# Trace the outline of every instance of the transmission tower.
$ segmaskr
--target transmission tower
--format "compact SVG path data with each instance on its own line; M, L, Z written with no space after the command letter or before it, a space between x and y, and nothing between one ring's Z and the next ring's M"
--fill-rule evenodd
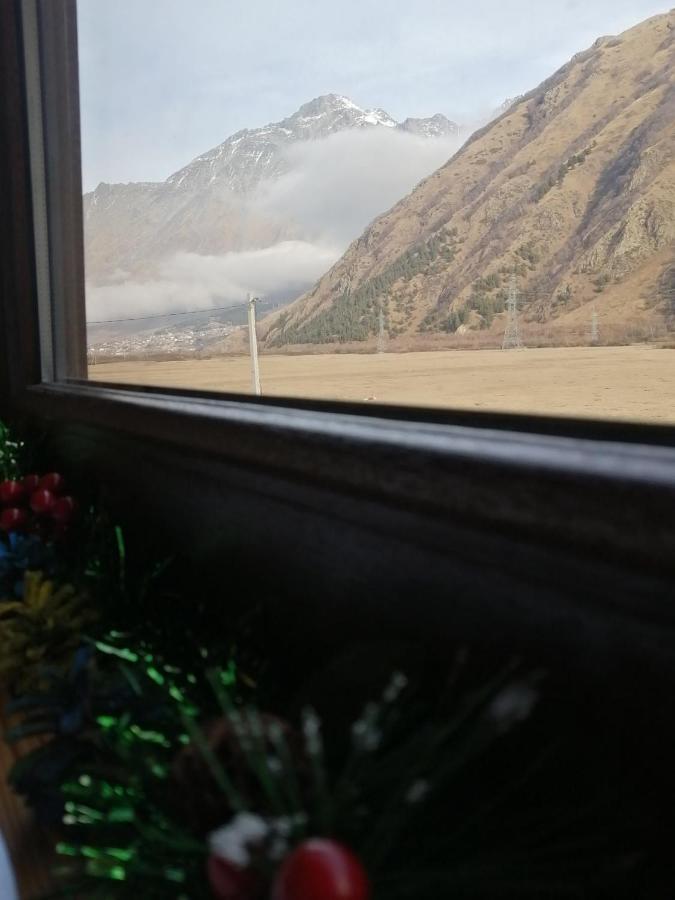
M510 282L507 304L507 325L504 335L502 349L523 349L520 331L518 313L518 293L517 289L516 276L512 274Z
M386 345L385 324L384 311L380 308L379 315L379 326L377 346L377 354L385 353Z
M598 320L597 307L594 299L592 308L591 327L590 340L592 345L597 345L599 342L599 335Z

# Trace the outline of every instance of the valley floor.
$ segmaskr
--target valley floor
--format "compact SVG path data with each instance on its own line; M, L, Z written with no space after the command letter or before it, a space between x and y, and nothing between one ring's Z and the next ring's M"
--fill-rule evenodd
M371 354L264 355L260 359L262 390L265 395L386 403L447 408L632 420L665 424L675 424L675 350L643 346L528 349L521 351L485 350ZM98 381L191 388L249 394L251 383L248 357L221 357L212 359L159 362L117 362L90 366L90 378Z

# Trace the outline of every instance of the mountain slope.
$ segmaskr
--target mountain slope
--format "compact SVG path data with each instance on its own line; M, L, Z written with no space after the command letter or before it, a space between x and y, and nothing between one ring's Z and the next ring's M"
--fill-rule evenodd
M526 321L548 327L552 323L574 330L588 321L589 302L595 299L601 322L659 321L673 312L673 259L675 244L675 11L649 20L617 38L603 38L581 53L533 92L513 102L498 119L473 136L455 156L392 209L377 219L309 293L267 323L268 345L364 340L375 333L381 309L390 335L410 335L426 331L503 330L505 302L510 275L516 274Z
M242 130L160 183L102 184L83 197L87 275L90 282L99 283L125 275L148 277L155 271L158 261L179 252L209 254L263 248L284 240L294 240L302 237L296 225L288 220L252 209L248 200L262 182L278 178L290 169L288 150L298 143L316 140L354 129L386 128L431 137L457 135L459 127L439 114L429 119L409 119L400 125L384 111L362 109L346 97L332 94L313 99L283 121L260 128Z

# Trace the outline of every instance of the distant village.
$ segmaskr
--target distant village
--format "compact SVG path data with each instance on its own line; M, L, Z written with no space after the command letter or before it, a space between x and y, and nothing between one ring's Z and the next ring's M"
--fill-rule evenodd
M88 344L88 358L90 366L104 361L124 359L152 359L153 357L170 358L192 357L209 352L211 348L232 333L239 326L218 321L209 321L196 325L179 325L159 328L154 330L132 333L125 337L116 336L105 339L89 339Z

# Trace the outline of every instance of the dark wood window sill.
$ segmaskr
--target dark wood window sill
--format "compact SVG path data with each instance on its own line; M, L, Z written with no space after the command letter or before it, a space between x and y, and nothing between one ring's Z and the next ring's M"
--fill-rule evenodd
M564 548L628 566L649 567L652 575L675 572L675 449L667 445L668 431L658 432L664 444L639 442L655 430L633 429L630 442L615 439L631 429L608 426L601 437L592 434L600 425L579 425L577 436L554 433L554 427L574 432L574 423L513 418L508 429L509 417L484 417L477 428L475 418L399 410L342 410L333 404L272 403L186 392L180 394L79 383L35 386L26 391L23 409L64 429L84 429L104 435L166 447L168 453L180 453L183 460L208 458L213 465L235 466L289 483L310 485L453 521L454 525L488 530L512 538ZM544 422L551 433L540 433Z

